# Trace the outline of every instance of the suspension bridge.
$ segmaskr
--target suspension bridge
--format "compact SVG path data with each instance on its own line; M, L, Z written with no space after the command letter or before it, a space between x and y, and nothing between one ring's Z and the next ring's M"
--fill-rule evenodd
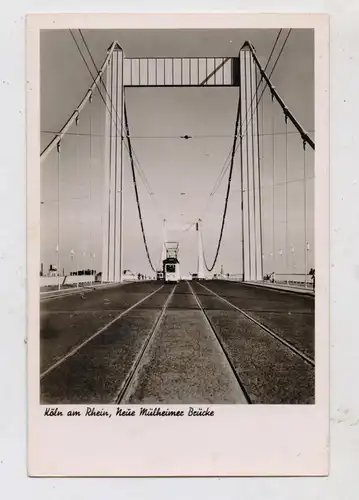
M314 403L314 292L315 278L314 251L314 131L306 131L271 81L292 31L279 30L266 63L261 62L251 41L246 41L235 56L146 58L128 58L119 41L111 43L101 65L97 65L82 30L69 33L92 83L59 131L42 131L41 172L41 332L41 401L46 404L217 403ZM167 93L179 88L188 93L209 92L220 100L224 88L231 94L232 134L226 135L212 189L208 193L196 192L197 203L189 203L181 176L187 176L186 183L201 187L201 176L206 176L206 158L213 153L186 147L205 139L213 144L217 136L200 136L184 130L179 136L142 137L177 146L158 146L159 166L150 183L145 159L139 159L136 129L144 115L133 95L152 89ZM171 233L179 242L179 281L170 285L159 277ZM182 168L175 163L182 152L185 163L191 163L190 154L201 156L204 168ZM180 110L176 110L173 120L183 121ZM187 256L181 257L182 239Z

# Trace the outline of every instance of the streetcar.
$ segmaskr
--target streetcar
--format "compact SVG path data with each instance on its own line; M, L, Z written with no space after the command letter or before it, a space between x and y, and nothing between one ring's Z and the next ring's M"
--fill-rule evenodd
M167 257L163 262L163 271L164 279L165 283L178 283L180 280L180 266L177 257Z
M163 280L164 278L164 274L162 270L157 270L156 275L156 279L159 280Z

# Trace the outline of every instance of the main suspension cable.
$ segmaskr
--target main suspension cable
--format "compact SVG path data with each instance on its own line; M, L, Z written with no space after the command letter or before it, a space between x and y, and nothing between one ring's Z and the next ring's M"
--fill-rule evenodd
M129 133L129 129L126 105L124 100L124 115L125 123L124 125L118 114L117 109L113 105L112 99L107 90L106 86L101 78L100 80L110 101L111 109L109 110L105 101L99 88L98 89L101 96L112 119L112 113L113 109L116 114L114 118L114 122L117 134L119 132L118 122L120 122L120 132L122 136L124 127L125 129L125 135L127 139L128 145L127 149L129 154L132 172L134 187L142 234L146 252L151 269L156 272L151 260L148 248L146 236L144 230L141 207L139 201L139 197L135 172L135 164L134 159L136 158L138 164L139 164L138 157L137 159L133 149ZM84 37L81 30L79 30L81 36L89 55L96 70L97 70L97 67L93 57ZM70 29L71 34L91 76L93 77L92 73L73 34ZM145 185L146 189L150 188L149 184L144 174L143 170L139 167L139 172ZM151 188L150 190L150 196L151 194Z
M230 165L229 161L231 156L231 148L226 157L220 172L215 183L213 188L209 196L209 199L201 217L202 219L209 208L210 202L213 198L214 195L219 188L221 184L226 172ZM259 103L258 95L258 91L263 79L262 74L260 79L256 86L256 91L252 98L252 100L246 111L245 119L241 121L242 128L244 123L248 120L248 115L249 111L253 106L253 100L256 99L258 101L257 108ZM282 32L281 28L278 33L265 66L264 70L265 72L270 63L279 39ZM278 57L272 70L272 74L278 61ZM283 47L281 51L282 53Z
M274 64L268 77L266 77L265 70L260 68L261 78L261 82L264 78L265 82L260 96L258 99L258 103L256 104L255 111L252 109L251 117L247 123L247 127L244 133L245 134L253 118L254 113L256 111L268 84L273 74L281 56L286 45L289 37L291 33L291 29L290 29L284 41L276 59ZM254 61L259 63L255 55L252 46L251 50ZM270 87L273 97L274 95L274 88L271 84Z
M155 268L152 263L148 248L147 241L144 229L141 207L140 205L137 185L132 150L128 120L126 103L124 99L124 113L125 129L125 133L128 143L128 148L131 166L132 175L134 188L135 192L137 206L140 223L143 240L148 260L148 261L153 272L156 272Z
M258 59L252 46L250 44L250 49L252 53L254 61L256 64L266 84L263 90L261 98L263 94L267 86L268 86L272 95L276 100L282 109L299 133L303 142L307 143L315 151L315 144L308 134L300 124L288 108L274 87L270 79L281 55L291 32L290 29L287 37L283 44L282 48L278 56L275 64L269 76L267 76Z
M211 272L216 264L223 235L223 232L227 209L233 168L235 154L240 144L237 145L238 124L236 119L236 129L231 156L230 171L228 181L227 190L224 213L223 215L220 236L213 265L210 267L207 266L206 260L204 254L204 261L207 271ZM256 98L255 111L252 104L248 107L252 109L250 120L246 119L246 129L241 133L242 137L246 135L250 124L253 118L254 113L257 109L262 98L267 85L268 85L268 81L272 75L278 63L291 32L290 29L278 55L268 78L263 70L260 66L261 79L257 86L257 91L263 78L266 81L264 87L260 96ZM215 188L218 188L227 169L224 164L220 176L221 178L219 184L217 180ZM278 41L281 31L280 31L277 36L276 40L271 52L270 57L271 58L274 52L275 47ZM240 100L239 99L238 104L237 116L239 121ZM270 60L269 58L265 67L267 68ZM274 86L270 86L272 92ZM252 95L252 102L254 98ZM213 189L211 195L213 195ZM227 160L226 158L225 165Z
M250 103L246 111L246 114L242 124L247 123L248 119L248 114L250 109L253 109L253 105L254 101L258 99L258 91L259 89L263 79L263 75L261 75L261 77L259 81L256 86L256 90L254 94L252 94L252 98ZM274 43L266 64L264 70L265 71L266 71L269 65L273 55L279 39L281 34L283 30L281 28L278 33ZM272 71L271 75L272 74L278 61L278 57L275 62ZM283 49L283 46L282 49L279 55L279 57Z
M257 111L259 105L262 99L267 86L269 87L273 97L275 97L293 123L300 132L303 139L310 144L310 145L314 150L314 143L304 131L304 130L298 123L278 95L270 81L270 79L277 65L292 30L289 31L273 66L269 76L266 75L265 70L261 67L259 62L254 53L252 46L250 46L252 54L261 75L261 81L264 79L263 89L260 95L256 100L255 108L252 107L251 117L247 121L245 130L240 134L244 137L247 133L248 128L253 118L254 111ZM228 170L230 163L227 166L228 154L221 171L219 178L216 182L215 186L210 195L213 196L218 189L227 170ZM236 152L241 144L238 144L235 152ZM271 54L272 56L274 49L273 47ZM268 59L266 66L267 67L269 63ZM207 210L209 204L208 202L206 209ZM274 135L273 131L272 133L268 135ZM241 123L241 124L243 128L243 123Z
M147 179L144 171L141 165L135 150L132 145L132 153L134 160L134 164L137 169L139 174L152 201L155 207L158 212L160 218L163 219L163 214L160 213L161 211L154 197L153 191ZM124 128L123 123L118 114L117 107L113 110L116 112L115 121L115 127L118 134L119 132L122 137ZM79 32L85 47L94 67L98 72L96 63L83 34L81 29L78 29ZM81 50L71 30L70 29L71 34L80 53L82 58L83 59L90 74L93 77L91 70L86 62ZM114 108L113 103L102 77L101 76L100 81L109 99L110 103L111 109ZM118 126L117 122L120 122L120 131ZM106 102L103 100L108 110ZM98 88L100 94L102 95ZM125 145L125 146L127 150L127 146ZM117 62L118 65L118 59Z
M113 42L111 46L107 52L107 55L103 63L96 76L92 77L93 81L92 84L79 104L75 109L60 131L55 133L55 137L50 141L40 154L41 161L50 153L50 152L61 140L75 121L76 118L81 111L87 103L89 99L95 88L99 88L98 83L104 71L108 65L111 57L115 49L119 46L118 42ZM102 95L100 91L99 92L102 98Z
M237 142L238 138L238 130L240 118L240 94L239 92L236 118L234 136L232 149L230 169L229 174L225 202L223 214L219 239L214 259L212 265L208 267L207 263L203 249L203 255L205 266L208 272L211 272L214 268L216 264L218 257L222 241L227 212L229 198L231 185L234 162L235 155Z

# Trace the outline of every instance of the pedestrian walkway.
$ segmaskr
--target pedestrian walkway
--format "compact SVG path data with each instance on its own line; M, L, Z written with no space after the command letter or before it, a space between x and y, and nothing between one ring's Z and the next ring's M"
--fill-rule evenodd
M256 286L266 287L281 290L289 291L310 295L315 295L315 293L312 288L305 288L304 286L294 285L290 285L278 283L270 283L250 282L246 282L249 284Z

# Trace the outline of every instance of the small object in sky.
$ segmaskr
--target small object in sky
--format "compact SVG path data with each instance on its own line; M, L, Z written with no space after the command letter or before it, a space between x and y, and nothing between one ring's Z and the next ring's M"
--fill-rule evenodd
M192 136L186 135L180 137L187 140L188 139L192 139Z
M180 195L182 196L186 194L185 192L181 192Z

